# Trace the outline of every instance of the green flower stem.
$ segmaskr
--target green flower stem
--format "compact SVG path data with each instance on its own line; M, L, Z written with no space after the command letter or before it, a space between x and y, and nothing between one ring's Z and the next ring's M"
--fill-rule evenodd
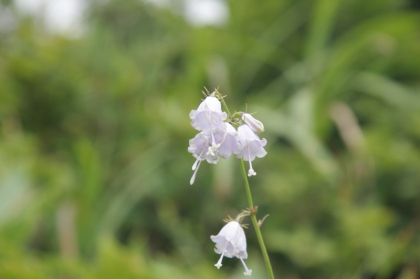
M228 118L232 117L231 116L230 112L224 100L224 98L220 98L220 100L228 114Z
M253 215L252 217L251 215L252 222L255 229L256 233L261 249L263 255L267 270L270 276L270 279L274 279L274 276L269 258L263 239L258 223L257 219L255 215ZM241 164L241 168L243 177L245 181L246 190L249 206L251 208L253 208L253 202L248 180L245 169L244 163L242 157L240 160ZM229 110L223 98L219 98L224 108L227 112L228 114L228 118L232 118Z
M274 279L274 276L269 258L263 239L260 229L258 225L257 219L255 215L253 215L252 217L251 215L252 222L255 229L256 233L261 249L263 255L267 270L269 274L271 279ZM241 168L243 177L245 181L246 190L248 201L250 208L253 208L253 202L248 180L245 169L244 163L242 157L240 160L241 164Z

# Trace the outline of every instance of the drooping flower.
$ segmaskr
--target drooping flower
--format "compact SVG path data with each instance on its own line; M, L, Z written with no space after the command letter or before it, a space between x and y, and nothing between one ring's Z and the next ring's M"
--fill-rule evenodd
M200 104L197 110L192 110L189 115L192 120L191 123L192 127L202 132L203 134L211 136L211 143L208 149L209 154L214 155L220 145L216 143L215 134L220 133L225 133L226 125L223 121L227 118L226 112L222 112L221 108L221 104L219 100L215 97L209 96Z
M197 110L192 110L189 115L192 121L191 122L192 127L200 131L204 131L202 132L209 136L213 130L219 129L224 130L225 126L223 121L226 120L227 116L226 112L222 112L221 108L221 104L219 100L215 97L209 96L200 104Z
M232 153L237 154L240 152L240 148L241 146L239 142L238 133L232 125L226 122L226 129L224 132L218 131L214 135L214 142L212 142L212 136L206 135L202 132L198 133L194 138L189 141L190 146L188 147L188 151L197 159L193 165L192 170L195 170L190 182L191 186L194 183L197 171L201 163L201 161L206 160L210 163L215 164L217 163L219 159L218 155L226 159L230 157Z
M260 121L256 119L250 114L246 113L242 113L242 119L251 129L251 130L257 134L264 132L264 125Z
M216 244L215 252L222 255L219 260L215 265L218 269L222 266L222 261L223 257L231 258L236 257L240 259L245 269L244 274L250 276L253 270L248 269L244 261L242 260L247 259L248 255L246 251L247 246L246 239L244 231L239 222L235 221L231 221L224 226L217 236L211 236L211 240Z
M220 147L217 149L218 153L222 158L227 159L231 156L232 153L237 154L240 152L240 148L241 146L239 142L238 132L236 130L231 124L227 123L226 124L226 132L223 134L220 133L215 136L216 138L216 142L220 143Z
M256 175L256 172L253 170L251 162L257 157L261 158L265 156L267 153L263 147L267 143L266 139L259 140L259 138L252 130L248 125L241 125L238 129L238 134L242 149L240 153L236 154L238 158L243 158L244 161L249 161L250 168L248 174L250 176Z
M216 154L210 154L208 151L210 147L210 136L203 134L205 133L199 132L194 138L189 140L188 152L192 153L195 158L197 159L193 165L191 169L195 171L190 181L191 186L195 180L196 174L200 165L202 160L207 160L208 163L215 164L218 162L219 158Z

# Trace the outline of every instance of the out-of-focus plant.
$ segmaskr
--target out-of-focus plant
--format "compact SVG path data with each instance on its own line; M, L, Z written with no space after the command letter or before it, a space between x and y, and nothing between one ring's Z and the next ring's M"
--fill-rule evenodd
M277 278L418 278L420 260L418 227L420 168L420 78L420 15L416 1L371 1L301 0L269 1L263 5L255 1L226 1L231 15L225 26L193 28L183 20L180 2L169 1L171 8L161 8L139 1L90 1L85 32L81 37L71 39L45 31L39 23L15 10L13 1L0 1L0 24L4 24L6 10L14 15L7 28L0 29L0 278L197 278L243 277L241 268L224 263L224 273L215 270L213 247L207 236L220 229L219 216L235 216L247 201L241 190L239 172L230 159L211 168L203 165L196 179L205 182L199 189L190 186L190 159L185 142L194 136L186 116L195 104L194 96L205 84L208 88L220 86L232 107L244 110L243 103L252 103L264 125L269 155L252 165L258 172L255 182L254 201L265 212L270 212L270 222L264 223L264 238ZM256 279L265 276L264 263L257 257L250 256L247 261ZM256 237L248 237L248 255L257 255Z

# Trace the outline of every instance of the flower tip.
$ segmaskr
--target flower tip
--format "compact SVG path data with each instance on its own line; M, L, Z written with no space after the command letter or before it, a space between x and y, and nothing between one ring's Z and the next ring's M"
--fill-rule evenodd
M192 169L193 171L197 168L198 160L193 164Z
M252 169L249 169L248 175L249 177L254 176L256 176L257 173Z
M198 169L201 163L201 160L197 160L196 162L198 162L198 165L196 166L195 167L196 163L193 165L193 171L195 168L195 170L192 177L191 176L190 185L194 185L193 184L195 180Z
M194 181L195 183L196 171L190 180L190 185L193 185Z
M221 269L219 268L223 265L219 262L214 265L215 266L219 269Z
M246 264L245 263L241 257L240 259L245 269L244 275L249 276L251 276L252 270L247 268Z

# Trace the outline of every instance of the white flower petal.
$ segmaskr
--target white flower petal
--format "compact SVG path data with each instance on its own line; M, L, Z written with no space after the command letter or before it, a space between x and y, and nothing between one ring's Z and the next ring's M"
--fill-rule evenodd
M220 268L221 264L221 260L224 256L230 258L235 257L240 258L242 261L248 257L246 250L247 246L245 233L243 229L240 224L236 221L231 221L223 227L217 236L211 236L211 240L216 243L216 247L215 252L222 255L218 262L215 266ZM246 267L246 273L248 270Z
M208 135L212 132L216 132L218 129L223 131L226 129L225 124L223 121L227 118L227 114L221 110L221 104L219 100L215 97L210 96L205 99L199 106L197 110L192 110L189 115L191 119L191 125L196 129L203 132L204 134Z

